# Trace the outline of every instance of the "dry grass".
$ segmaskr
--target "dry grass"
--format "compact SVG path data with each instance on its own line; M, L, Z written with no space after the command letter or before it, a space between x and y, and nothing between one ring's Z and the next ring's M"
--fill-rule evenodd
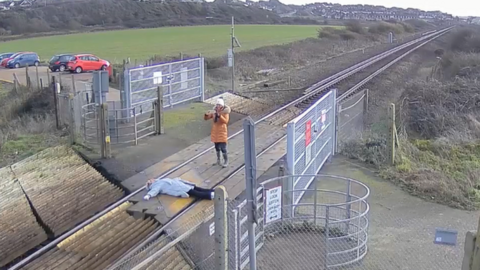
M475 37L480 31L475 32L461 28L448 36L441 44L445 53L439 60L422 61L430 63L429 75L412 76L411 71L400 74L393 72L382 79L390 81L390 87L380 89L370 88L371 102L380 104L380 106L369 106L375 110L368 113L370 118L373 113L374 124L370 125L363 142L349 142L347 154L351 157L360 159L378 166L383 176L397 183L413 194L429 200L463 209L477 209L480 205L480 116L480 68L480 54L474 52L477 45ZM386 115L386 108L391 101L397 104L397 128L400 135L400 144L397 150L396 165L392 167L386 165L387 120L381 115ZM439 48L432 47L428 53L430 58L438 53ZM386 95L384 89L393 89L398 90ZM424 67L420 67L412 70L419 73ZM462 49L459 49L458 39L462 41Z
M29 90L25 88L21 88L15 91L11 85L3 84L2 87L4 93L0 98L0 105L2 109L0 112L0 167L8 165L46 148L57 144L62 141L59 134L55 132L55 123L53 102L53 98L48 88L41 91L35 90Z

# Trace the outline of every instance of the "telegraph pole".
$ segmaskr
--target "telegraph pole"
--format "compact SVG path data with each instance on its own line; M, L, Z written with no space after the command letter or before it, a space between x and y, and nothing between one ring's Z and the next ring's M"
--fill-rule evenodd
M232 15L231 32L231 47L228 51L228 64L231 69L231 79L232 93L236 92L235 91L235 64L234 49L237 47L241 47L241 46L238 40L235 36L235 34L234 30L235 26L234 18Z

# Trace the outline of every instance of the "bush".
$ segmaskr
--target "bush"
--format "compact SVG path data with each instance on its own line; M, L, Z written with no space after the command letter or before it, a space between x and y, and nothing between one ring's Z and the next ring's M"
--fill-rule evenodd
M403 32L403 26L386 22L379 22L374 24L369 27L368 32L369 32L373 34L386 34L390 32L394 33L399 34Z
M109 28L113 27L140 28L170 26L176 26L222 24L227 24L231 22L231 17L235 16L236 22L240 24L318 24L318 22L310 19L292 18L281 18L273 12L256 8L243 6L235 6L219 3L168 2L164 3L157 1L140 2L127 0L105 0L99 1L93 0L59 3L55 5L39 6L29 9L17 8L4 12L0 12L0 25L3 29L15 35L34 34L55 31L90 30L94 28Z
M350 20L352 21L348 21L345 25L346 29L349 31L360 34L364 33L364 29L360 22L358 21Z

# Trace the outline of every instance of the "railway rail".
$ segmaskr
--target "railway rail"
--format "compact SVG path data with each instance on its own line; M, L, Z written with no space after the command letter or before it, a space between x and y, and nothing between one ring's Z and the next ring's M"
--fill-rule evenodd
M338 83L356 73L390 56L403 50L408 50L385 65L348 90L339 94L339 99L343 99L347 98L358 90L366 83L374 77L412 52L424 45L448 32L453 27L450 27L425 35L413 41L408 42L352 66L317 83L305 90L302 96L261 117L255 121L255 125L264 121L269 121L273 118L294 107L302 109L306 108L313 103L324 93L333 87ZM14 265L9 270L15 270L20 269L49 251L64 240L83 229L90 224L97 221L112 210L127 203L134 196L140 193L144 188L136 190L97 214L46 245ZM108 269L113 269L121 264L121 262L135 254L144 246L163 234L163 229L173 223L180 217L194 207L199 202L194 202L178 212L174 217L150 234L145 240L140 242L117 259L115 264ZM161 174L159 177L166 177L174 173L213 149L213 146L204 150L187 160ZM244 164L213 185L216 186L221 185L243 170ZM280 142L285 139L286 135L283 135L257 155L257 157L262 155ZM243 129L229 136L229 140L243 133ZM281 118L280 124L286 123L291 119L291 115L289 117Z

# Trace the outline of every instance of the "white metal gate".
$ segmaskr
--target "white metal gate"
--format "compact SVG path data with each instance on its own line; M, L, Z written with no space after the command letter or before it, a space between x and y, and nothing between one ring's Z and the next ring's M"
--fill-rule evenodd
M150 104L157 99L157 88L162 85L163 89L164 107L173 107L174 105L197 99L203 101L204 97L204 58L194 58L192 59L166 63L151 66L131 68L125 71L125 108L141 107L141 105Z
M290 175L314 175L318 173L328 158L334 154L335 141L336 109L336 89L333 89L323 96L303 113L288 123L287 128L287 162ZM301 177L293 178L290 190L296 190L307 189L313 180L313 178ZM293 205L297 204L303 196L304 192L298 192L293 195Z

